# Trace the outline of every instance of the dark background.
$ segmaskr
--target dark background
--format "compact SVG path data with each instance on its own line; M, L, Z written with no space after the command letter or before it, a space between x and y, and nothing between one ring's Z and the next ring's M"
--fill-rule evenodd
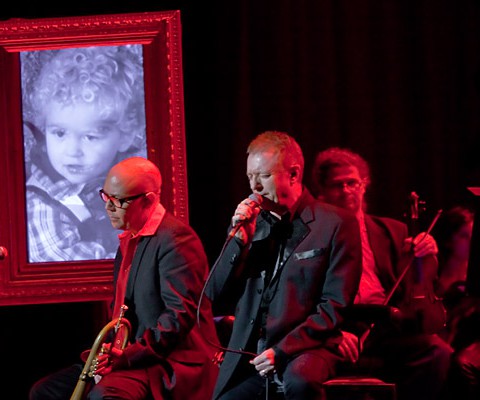
M480 3L476 1L421 0L413 1L286 0L162 1L97 1L59 4L43 1L1 5L0 19L55 17L180 9L182 18L187 156L190 222L203 240L211 264L222 246L227 225L237 203L249 194L245 171L245 152L248 142L263 130L284 130L295 136L304 150L306 162L305 182L309 184L311 167L316 152L331 146L348 147L364 156L371 165L373 182L368 197L370 213L402 218L409 193L415 190L427 204L426 219L440 208L446 209L454 204L472 202L466 186L480 186L480 19ZM0 308L1 328L0 339L2 368L0 383L1 399L25 400L30 384L45 373L75 361L79 352L90 345L103 323L103 303L72 303L7 307Z

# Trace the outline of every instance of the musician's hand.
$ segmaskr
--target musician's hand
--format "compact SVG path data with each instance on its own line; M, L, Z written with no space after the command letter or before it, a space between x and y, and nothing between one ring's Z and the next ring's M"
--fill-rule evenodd
M434 238L429 234L425 235L426 234L423 232L419 234L414 238L409 237L405 241L406 246L411 246L413 241L413 249L415 257L423 257L429 255L436 255L438 252L438 247L436 242Z
M128 361L122 349L111 347L108 351L108 353L100 354L97 358L98 362L95 373L100 376L104 376L116 370L125 369L128 365Z
M346 361L353 363L357 362L359 357L359 340L357 336L349 332L342 331L343 338L338 348L341 353Z
M260 376L264 377L268 375L274 374L276 372L275 365L275 351L271 348L269 348L256 357L250 361L250 364L254 365L256 370L259 372Z
M256 219L260 211L259 204L251 199L248 198L239 203L232 218L232 226L235 228L239 223L240 225L236 233L235 237L242 241L243 245L249 243L253 237L255 229Z

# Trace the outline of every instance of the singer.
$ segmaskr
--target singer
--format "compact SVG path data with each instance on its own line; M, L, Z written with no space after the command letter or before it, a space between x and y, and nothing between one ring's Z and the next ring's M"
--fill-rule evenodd
M268 131L257 136L247 148L247 176L253 194L238 205L232 218L227 241L212 270L211 279L206 287L216 312L221 305L223 313L228 305L235 319L228 348L236 351L227 351L221 365L213 398L224 400L256 399L272 385L281 385L287 400L321 399L321 383L330 378L335 366L342 359L336 348L342 336L337 327L342 310L352 303L359 284L361 269L361 246L358 223L352 213L318 202L303 185L304 159L301 148L292 136L282 132Z

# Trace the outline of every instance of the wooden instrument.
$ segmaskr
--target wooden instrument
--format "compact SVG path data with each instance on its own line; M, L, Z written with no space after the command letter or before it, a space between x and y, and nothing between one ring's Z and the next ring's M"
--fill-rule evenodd
M413 329L423 333L437 333L446 326L446 312L442 300L435 295L434 286L434 281L437 275L438 263L436 256L434 254L418 258L413 255L413 244L405 260L406 264L399 280L405 276L406 284L406 290L403 302L400 307L402 312L410 322ZM419 212L425 210L424 203L419 200L419 196L413 191L409 197L410 206L409 219L409 234L413 239L420 233L419 224ZM436 216L425 233L423 237L427 237L443 210L439 210Z
M414 256L412 243L412 248L408 251L400 262L400 275L384 301L383 306L388 307L392 297L396 292L400 284L405 281L406 285L406 290L402 304L399 305L400 310L392 307L390 311L392 315L401 311L402 319L408 320L413 330L419 333L426 333L430 334L438 332L446 326L446 312L442 300L435 295L433 282L437 272L438 263L435 255L431 255L420 258ZM411 237L414 238L419 234L419 226L418 222L420 209L419 204L425 205L419 201L419 196L413 191L409 198L410 203L409 222L409 232ZM369 335L374 325L373 322L368 329L359 337L359 347L361 348ZM425 237L430 233L441 214L443 210L439 210L425 233L423 237Z

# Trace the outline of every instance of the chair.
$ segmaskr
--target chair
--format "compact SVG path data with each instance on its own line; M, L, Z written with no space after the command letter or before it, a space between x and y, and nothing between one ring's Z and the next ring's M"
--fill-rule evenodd
M329 380L323 384L325 400L396 400L396 385L393 383L388 383L376 378L365 376L346 376L344 377L334 378ZM283 391L283 386L271 384L266 398L269 400L284 400Z
M375 357L366 357L358 367L358 371L352 373L356 375L342 375L324 382L323 387L324 387L326 400L396 400L396 385L393 383L388 383L378 378L372 376L368 373L374 365L377 370L381 367L383 361ZM385 305L365 304L356 304L345 311L345 317L351 321L363 322L366 326L372 326L379 322L389 321L393 322L401 320L401 313L397 308Z
M346 376L336 378L326 381L323 385L325 392L326 400L396 400L396 385L393 383L387 383L377 378L365 376Z

